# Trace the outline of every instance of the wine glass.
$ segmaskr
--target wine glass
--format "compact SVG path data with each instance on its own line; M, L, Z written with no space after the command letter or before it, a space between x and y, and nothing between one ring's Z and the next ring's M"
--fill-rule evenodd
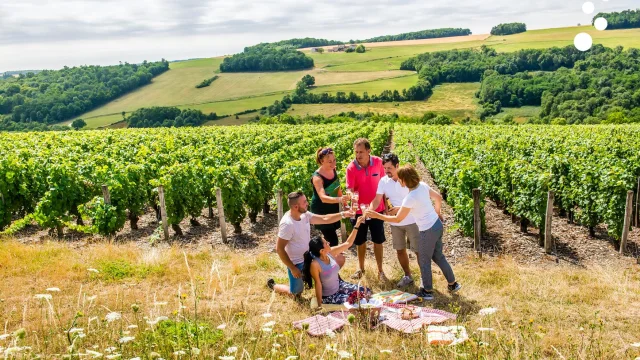
M360 204L360 208L362 211L363 216L364 216L365 210L370 206L366 204ZM365 221L366 220L371 220L371 218L370 217L366 217Z
M359 194L356 190L356 192L353 192L351 196L352 204L352 208L354 212L357 212L358 208ZM352 218L353 219L355 218L355 214Z

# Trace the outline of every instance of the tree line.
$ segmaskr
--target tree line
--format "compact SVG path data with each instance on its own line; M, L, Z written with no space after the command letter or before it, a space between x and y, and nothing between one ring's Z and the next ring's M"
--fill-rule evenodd
M148 108L141 108L131 113L125 120L129 128L146 128L169 127L194 127L199 126L210 120L214 120L218 119L217 113L204 114L202 111L194 109L180 109L176 107L152 107Z
M490 34L493 35L502 36L520 33L526 32L527 28L526 29L526 24L522 23L515 22L513 23L504 23L494 26L491 30Z
M254 46L245 48L243 52L224 59L220 66L221 72L245 72L268 71L277 71L300 70L313 68L314 62L312 58L290 46L281 46L265 43Z
M369 95L367 91L360 95L354 92L337 92L335 95L330 93L312 93L308 91L315 83L315 78L310 75L306 75L297 84L296 89L293 94L286 94L281 101L276 100L273 104L261 110L261 114L273 116L285 113L290 108L292 104L316 104L339 103L387 102L400 102L418 100L424 100L431 96L433 86L427 80L419 80L415 85L401 91L395 90L385 90L378 94Z
M606 30L624 29L635 28L640 28L640 8L635 10L625 10L621 12L599 13L593 17L592 24L593 24L597 18L602 17L606 19L608 24Z
M194 87L198 88L202 88L210 86L211 83L219 78L218 74L213 77L208 79L203 80L203 81Z
M20 130L41 128L40 124L46 125L61 122L102 105L128 92L150 83L152 78L168 70L170 64L164 59L158 62L144 62L140 64L122 64L114 66L97 66L65 67L60 70L46 70L36 73L28 73L17 78L11 78L0 81L0 115L3 119L0 123L0 130Z
M470 29L456 28L440 28L438 29L432 29L403 33L395 35L387 35L375 37L363 40L350 41L350 43L361 43L382 42L425 39L472 35Z

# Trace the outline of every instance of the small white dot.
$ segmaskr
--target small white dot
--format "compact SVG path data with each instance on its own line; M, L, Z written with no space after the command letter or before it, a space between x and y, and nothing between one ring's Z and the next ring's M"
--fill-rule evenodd
M591 14L594 12L595 8L594 4L591 2L585 2L582 7L583 12L586 14Z
M600 17L595 20L594 25L596 29L602 31L606 29L608 25L608 22L605 18L601 17Z
M578 33L574 39L574 44L577 49L581 51L585 51L589 50L592 46L593 42L592 37L587 33Z

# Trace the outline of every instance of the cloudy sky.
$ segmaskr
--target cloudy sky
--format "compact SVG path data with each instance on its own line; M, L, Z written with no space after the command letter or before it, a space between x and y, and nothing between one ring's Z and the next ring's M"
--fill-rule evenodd
M164 58L171 60L222 55L241 51L243 47L265 41L272 41L305 36L343 40L354 39L443 27L469 27L474 34L488 33L493 25L503 22L525 22L529 29L569 26L589 22L593 16L584 14L581 9L584 0L539 0L533 1L497 0L272 0L265 2L241 0L0 0L0 71L48 68L52 69L85 64L107 65L127 61L131 63ZM637 0L590 0L595 4L596 12L638 8Z

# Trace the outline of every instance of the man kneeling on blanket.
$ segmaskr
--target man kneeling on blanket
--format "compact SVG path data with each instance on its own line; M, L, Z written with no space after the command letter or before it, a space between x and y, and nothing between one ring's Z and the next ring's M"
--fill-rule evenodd
M369 289L346 282L338 276L341 267L336 260L337 257L353 245L355 239L360 225L364 221L365 217L359 217L350 236L345 243L334 247L330 247L329 243L320 237L316 237L312 238L309 244L309 250L304 255L303 279L310 289L315 281L315 290L318 306L322 304L343 304L353 292L358 291L370 293Z

